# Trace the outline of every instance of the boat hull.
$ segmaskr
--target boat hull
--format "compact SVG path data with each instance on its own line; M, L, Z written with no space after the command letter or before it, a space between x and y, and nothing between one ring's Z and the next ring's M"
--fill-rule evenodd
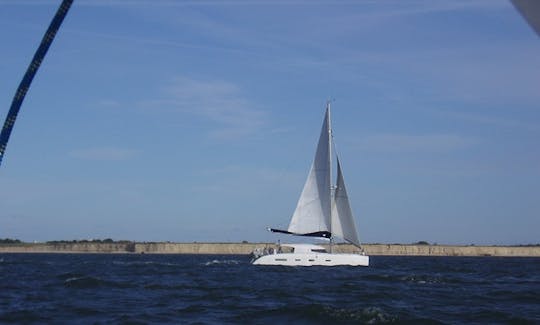
M292 266L337 266L341 265L356 266L369 266L369 256L356 254L342 254L320 253L278 253L276 254L270 254L259 257L252 262L253 265L269 265Z

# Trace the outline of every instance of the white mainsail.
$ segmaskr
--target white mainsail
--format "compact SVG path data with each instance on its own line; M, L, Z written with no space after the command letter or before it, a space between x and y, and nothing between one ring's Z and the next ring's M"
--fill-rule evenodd
M358 236L356 228L345 185L340 163L338 157L337 162L337 178L332 207L332 225L331 229L332 235L342 238L357 246L360 246L360 242Z
M319 232L329 232L334 237L339 237L355 245L360 246L360 244L344 181L340 163L337 158L337 175L336 186L332 192L331 179L332 136L331 132L330 107L328 103L314 161L294 212L289 226L288 231L294 234L307 234Z
M312 165L307 179L288 228L289 232L300 234L317 232L322 231L330 231L331 209L330 162L330 128L329 107L327 107L314 161Z

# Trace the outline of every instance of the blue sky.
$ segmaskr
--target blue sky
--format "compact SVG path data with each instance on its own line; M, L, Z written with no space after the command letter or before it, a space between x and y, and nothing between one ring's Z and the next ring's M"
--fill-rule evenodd
M502 244L539 243L540 233L540 40L508 1L225 1L75 0L23 104L0 170L0 237L41 241L59 239L109 238L151 241L261 241L288 240L266 232L265 226L287 227L312 161L327 98L333 98L334 134L362 242L407 243L425 240L442 244ZM3 122L17 86L60 1L0 0L0 113Z

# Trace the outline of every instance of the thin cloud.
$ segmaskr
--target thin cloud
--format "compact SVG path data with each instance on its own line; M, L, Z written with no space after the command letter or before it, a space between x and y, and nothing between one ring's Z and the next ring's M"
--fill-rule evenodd
M142 106L157 109L165 108L183 113L205 118L217 126L208 134L211 138L220 139L233 139L253 133L263 127L265 114L246 98L238 85L227 81L194 79L185 77L178 77L164 89L164 98L150 101L143 102Z
M76 150L69 153L70 156L74 158L86 160L105 161L122 161L130 159L138 155L139 151L131 149L111 147L97 147L93 148L80 149Z
M422 135L380 134L368 136L360 140L359 144L362 148L370 150L394 153L422 152L427 153L442 153L469 148L480 143L479 139L448 134Z
M461 112L456 112L448 110L430 109L425 110L428 112L443 116L448 117L455 119L467 121L480 124L484 124L494 126L500 128L516 129L532 131L540 131L540 126L531 122L513 119L509 119L508 117L496 117L491 114L477 114L473 113Z
M447 102L464 101L482 104L505 105L512 105L518 102L532 106L540 100L540 92L536 89L540 79L537 72L540 67L540 60L538 56L538 46L524 41L517 40L491 44L483 43L468 47L452 49L415 49L403 50L396 54L388 51L379 51L369 52L361 50L348 51L343 57L337 59L339 64L354 67L354 62L364 62L368 65L379 66L407 76L413 86L404 86L400 84L394 84L391 80L383 79L377 74L372 74L371 78L361 78L363 84L372 87L391 98L396 96L398 100L416 100L419 96L422 100ZM351 71L356 72L353 67Z
M473 9L493 9L510 6L503 1L483 0L477 0L475 1L432 1L428 2L424 1L409 1L405 2L401 1L388 2L389 7L382 7L386 9L378 11L383 15L390 17L395 16L403 16L435 13L440 12L449 12Z
M304 171L299 172L281 169L277 169L261 166L239 165L230 165L217 168L197 171L199 182L192 190L201 193L209 191L226 195L240 196L253 195L260 197L260 193L267 191L272 191L276 186L282 189L282 192L297 188L303 182ZM253 190L248 193L231 191L231 188L249 188ZM258 180L254 184L253 180Z

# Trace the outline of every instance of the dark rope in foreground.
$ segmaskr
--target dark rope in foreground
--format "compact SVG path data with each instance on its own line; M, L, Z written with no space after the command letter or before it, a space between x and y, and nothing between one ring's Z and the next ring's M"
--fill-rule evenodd
M16 119L22 103L34 77L36 74L55 36L72 4L73 0L63 0L47 30L41 41L41 42L30 64L27 69L25 74L15 94L9 111L3 126L0 136L0 164L1 164L6 148L9 139Z

